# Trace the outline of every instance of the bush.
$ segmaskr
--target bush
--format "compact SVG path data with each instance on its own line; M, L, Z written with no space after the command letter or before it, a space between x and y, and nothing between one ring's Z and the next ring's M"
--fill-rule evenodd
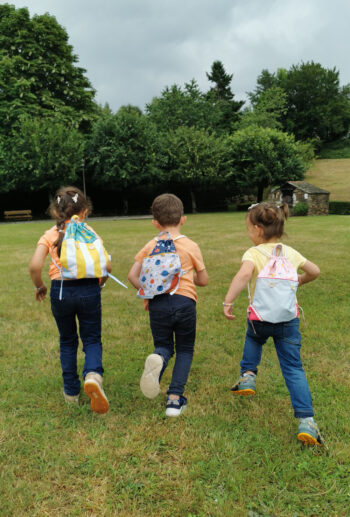
M237 207L237 211L242 212L246 212L251 205L253 203L241 203L243 204L238 204Z
M321 149L319 153L318 157L324 159L341 159L350 158L350 138L341 138L341 139L324 145Z
M293 208L293 215L296 216L306 216L308 212L308 207L307 203L303 203L297 203Z
M344 215L350 215L350 202L336 201L330 201L329 204L329 214Z

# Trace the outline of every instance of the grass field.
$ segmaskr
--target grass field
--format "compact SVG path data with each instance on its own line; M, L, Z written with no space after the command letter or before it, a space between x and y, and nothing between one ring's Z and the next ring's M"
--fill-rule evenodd
M306 174L305 181L326 190L330 191L330 201L350 201L350 158L346 159L320 159L316 160L313 166Z
M189 215L184 232L200 244L211 280L210 285L199 290L196 351L187 390L189 408L179 419L166 419L164 413L165 391L171 372L165 372L161 394L156 400L146 400L140 392L138 384L145 357L153 350L147 316L132 287L127 291L110 282L103 291L103 326L105 389L111 404L110 413L100 416L92 413L84 392L80 407L69 407L63 402L57 332L48 300L41 304L34 301L33 288L28 276L28 262L38 238L48 226L47 222L0 225L1 252L0 259L1 290L0 295L1 330L0 351L1 390L0 409L0 515L5 517L146 516L196 517L209 516L251 517L348 516L350 505L349 477L350 473L349 290L350 268L349 255L350 217L342 216L292 218L288 223L286 241L321 267L320 279L300 289L299 302L305 311L307 327L301 326L303 338L303 360L314 401L316 417L328 446L320 449L306 448L296 440L296 423L271 341L266 344L259 374L257 395L250 400L233 398L229 389L238 374L245 328L246 293L240 296L236 307L237 320L233 323L223 319L221 303L244 250L251 245L246 235L243 213ZM124 282L136 251L154 234L150 220L96 221L91 222L112 254L115 274ZM79 362L81 369L83 358L80 351Z

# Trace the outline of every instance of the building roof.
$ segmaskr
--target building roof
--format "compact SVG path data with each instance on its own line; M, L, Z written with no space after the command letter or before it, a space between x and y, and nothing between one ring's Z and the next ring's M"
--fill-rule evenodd
M311 194L330 194L330 192L315 186L304 181L289 181L284 184L284 185L288 184L306 193ZM283 186L282 184L280 188L284 187Z

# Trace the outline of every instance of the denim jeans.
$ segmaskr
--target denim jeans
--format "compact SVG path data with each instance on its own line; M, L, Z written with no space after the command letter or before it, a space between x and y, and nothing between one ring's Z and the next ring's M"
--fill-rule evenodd
M300 418L308 417L314 415L311 395L300 357L301 337L299 330L299 319L296 318L288 322L278 323L275 324L266 322L254 321L252 322L248 320L248 327L246 335L243 356L240 364L241 368L241 374L249 370L257 373L257 367L260 363L262 352L262 347L269 337L273 338L282 373L290 395L295 417Z
M52 281L50 293L52 313L56 321L59 332L60 354L64 388L65 393L69 395L77 395L80 391L80 382L77 370L77 358L78 342L77 319L79 323L79 332L85 355L85 361L83 369L83 378L91 371L103 374L102 359L101 324L101 302L100 287L97 279L83 279L63 282L62 300L59 299L61 281L56 280Z
M196 327L196 304L194 300L185 296L179 295L162 294L149 301L149 307L150 325L154 342L155 351L153 352L163 357L164 364L160 374L160 379L170 359L174 354L174 337L175 339L175 348L176 356L173 370L171 383L167 392L169 394L183 395L191 366L194 350Z

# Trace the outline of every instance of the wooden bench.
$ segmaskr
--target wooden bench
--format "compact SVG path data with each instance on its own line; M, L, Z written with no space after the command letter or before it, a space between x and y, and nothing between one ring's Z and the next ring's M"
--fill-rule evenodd
M15 210L11 211L4 211L4 216L6 220L16 220L23 219L30 220L32 219L32 215L31 210Z

